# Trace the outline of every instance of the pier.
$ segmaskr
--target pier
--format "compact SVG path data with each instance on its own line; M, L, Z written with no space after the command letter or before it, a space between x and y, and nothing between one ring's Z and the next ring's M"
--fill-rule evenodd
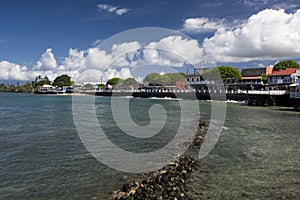
M105 91L97 91L93 93L97 96L125 97L131 96L137 98L167 98L197 100L204 100L227 101L236 101L243 102L250 106L282 106L293 107L298 104L298 100L290 98L289 91L283 90L276 90L264 91L260 90L238 91L231 91L224 93L217 91L213 91L211 92L207 91L206 93L190 91L143 91L135 90L131 91L111 90L107 90Z

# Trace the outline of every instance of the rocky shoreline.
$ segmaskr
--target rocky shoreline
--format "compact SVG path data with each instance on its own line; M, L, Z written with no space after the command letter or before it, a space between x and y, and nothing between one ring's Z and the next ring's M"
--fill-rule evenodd
M199 151L208 128L208 122L204 120L199 120L199 124L197 132L193 140L192 144L188 147L188 151L186 153L164 167L151 173L145 174L137 180L130 182L125 182L121 188L113 192L111 199L118 200L128 200L161 199L179 199L177 200L191 199L187 193L185 184L190 175L195 168L196 164L195 156Z

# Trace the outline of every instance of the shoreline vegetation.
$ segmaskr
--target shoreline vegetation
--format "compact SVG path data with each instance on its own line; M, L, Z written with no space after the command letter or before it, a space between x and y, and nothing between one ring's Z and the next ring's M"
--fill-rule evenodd
M130 200L165 199L179 199L177 200L191 199L192 191L189 191L186 184L197 165L199 165L197 158L198 153L205 137L208 127L208 121L201 119L199 121L198 129L192 142L189 146L187 151L183 155L171 162L166 166L162 168L152 172L145 174L133 181L125 181L122 187L111 193L111 199L116 200Z

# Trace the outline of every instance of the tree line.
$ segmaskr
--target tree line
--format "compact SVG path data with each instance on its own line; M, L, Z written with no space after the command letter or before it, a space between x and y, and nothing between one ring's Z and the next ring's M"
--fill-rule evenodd
M57 87L68 86L73 85L74 83L71 79L71 77L65 74L58 76L53 80L55 81L51 82L47 76L41 77L40 75L36 77L34 81L23 83L25 84L20 84L19 80L15 85L13 84L7 84L1 83L0 86L0 92L32 92L46 84L49 85L53 84L52 85Z

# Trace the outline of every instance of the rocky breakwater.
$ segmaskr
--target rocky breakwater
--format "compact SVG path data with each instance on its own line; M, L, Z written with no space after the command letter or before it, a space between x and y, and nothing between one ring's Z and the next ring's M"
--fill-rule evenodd
M187 194L185 190L186 189L185 184L186 181L195 167L195 156L200 148L206 133L208 127L208 123L204 120L200 120L199 123L198 130L194 138L192 143L189 147L186 153L164 167L148 174L144 174L142 177L137 180L130 182L124 183L121 189L113 192L112 199L117 200L140 200L151 199L151 200L158 199L156 200L163 199L190 199Z

